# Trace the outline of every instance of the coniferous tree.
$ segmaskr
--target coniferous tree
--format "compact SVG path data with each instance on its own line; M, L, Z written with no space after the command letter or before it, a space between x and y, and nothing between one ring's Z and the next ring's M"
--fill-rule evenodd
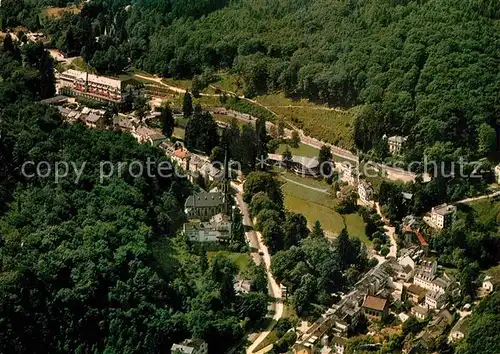
M160 113L161 111L160 118L160 119L162 127L162 132L165 136L169 138L171 137L174 130L174 119L171 108L167 104L167 106L161 108Z
M3 44L3 51L6 52L13 52L14 50L14 44L11 36L10 33L7 33L4 39Z
M267 134L266 123L265 119L259 117L256 122L255 128L256 132L256 138L257 158L263 160L267 159L268 155L268 151L267 144L270 139ZM256 166L260 169L264 169L266 167L261 165L262 166Z
M187 89L186 91L183 98L183 114L185 118L188 118L192 116L193 112L193 106L192 99L191 95Z
M206 272L209 267L209 265L207 253L205 247L202 247L201 252L201 254L199 260L199 265L200 269L203 274Z
M321 224L319 220L317 220L314 225L311 234L310 232L310 237L313 238L321 238L325 237L324 231L323 230L321 226Z
M286 148L282 155L282 162L284 165L286 169L290 169L292 166L293 160L293 156L288 146L286 146Z

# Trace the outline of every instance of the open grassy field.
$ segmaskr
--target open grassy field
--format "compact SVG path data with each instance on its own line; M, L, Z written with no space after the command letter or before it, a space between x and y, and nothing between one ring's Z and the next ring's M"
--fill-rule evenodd
M500 265L497 265L497 266L489 268L485 273L493 278L495 282L500 282Z
M172 78L163 78L162 81L163 82L166 84L173 86L182 88L186 89L190 89L192 85L192 80L180 80Z
M287 144L281 144L276 152L276 153L281 154L285 151L287 146L291 152L293 156L295 156L318 157L319 151L319 150L311 146L300 143L298 148L293 148Z
M331 191L331 185L327 184L324 180L320 179L308 178L310 177L305 178L298 175L292 172L287 172L285 169L276 167L273 172L280 173L280 176L292 181L315 188L323 189L327 191ZM324 194L327 205L333 200L331 196L327 194Z
M183 128L178 127L174 127L173 136L180 139L184 139L185 135L185 129Z
M317 138L326 142L346 148L351 148L353 144L351 129L353 121L353 116L346 112L323 105L316 104L305 99L293 99L285 97L281 92L277 94L271 94L257 97L256 101L266 106L285 120L303 130L306 134Z
M45 8L42 12L42 16L46 16L46 17L59 19L60 18L66 13L70 13L75 14L79 13L82 9L78 6L74 4L66 7L49 7Z
M325 105L319 105L311 102L306 99L294 99L286 97L283 93L276 93L257 97L256 100L260 103L271 108L273 107L290 106L298 106L316 108L322 108L326 109L329 108Z
M233 117L225 115L217 114L213 114L214 120L228 124L230 124L233 119L235 119L237 123L238 126L241 127L249 123L247 123L241 120L236 119Z
M69 69L73 69L81 71L87 71L87 72L96 74L97 72L94 67L93 67L86 62L85 61L82 57L76 57L68 64L62 64L65 66L65 70Z
M251 262L251 259L249 255L245 253L234 253L227 251L218 251L216 252L207 252L207 255L210 262L213 259L217 253L219 253L223 254L233 261L238 268L240 273L244 272L248 267L249 262Z
M369 242L364 231L365 226L361 217L357 214L342 215L338 213L334 209L338 201L330 195L316 191L288 182L282 186L285 202L286 209L295 212L303 214L311 227L318 219L329 236L334 236L339 234L345 225L350 235L358 237L369 246ZM304 178L300 182L304 184L309 183L322 183Z

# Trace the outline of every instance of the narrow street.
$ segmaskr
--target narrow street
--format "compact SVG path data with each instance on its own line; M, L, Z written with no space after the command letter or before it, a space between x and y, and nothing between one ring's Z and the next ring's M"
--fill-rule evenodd
M382 220L385 223L384 228L386 232L390 239L390 251L387 257L392 257L396 258L397 256L397 245L395 237L395 228L391 226L387 226L388 222L383 215L381 211L381 209L379 204L377 201L376 206L376 210L377 212L380 216Z
M255 231L252 219L247 205L243 200L243 186L232 182L231 185L236 192L235 199L237 204L240 209L243 216L243 223L247 240L253 251L251 255L255 263L259 265L263 261L267 273L269 289L269 295L277 301L272 303L272 308L274 312L273 319L265 330L260 333L250 346L246 350L246 354L252 354L255 350L269 334L273 329L277 321L282 317L284 308L282 298L281 289L274 278L271 272L271 257L266 246L264 245L261 234Z

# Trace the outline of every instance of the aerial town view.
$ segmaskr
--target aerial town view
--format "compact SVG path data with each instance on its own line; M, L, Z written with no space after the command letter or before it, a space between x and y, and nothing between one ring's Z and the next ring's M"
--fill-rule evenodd
M0 0L0 353L157 354L500 354L500 0Z

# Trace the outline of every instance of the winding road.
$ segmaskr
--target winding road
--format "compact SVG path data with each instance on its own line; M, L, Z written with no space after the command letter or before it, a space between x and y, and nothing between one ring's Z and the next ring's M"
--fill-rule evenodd
M294 130L298 132L302 143L320 150L323 145L329 146L333 154L343 159L359 163L359 157L350 151L306 135L303 130L292 124L291 122L287 121L287 124ZM385 171L389 180L401 180L406 182L415 180L416 174L402 169L380 164L373 163L379 168ZM183 93L187 90L167 84L160 78L156 76L150 76L139 74L134 74L135 77L157 83L170 90L177 93ZM255 104L265 109L279 119L279 116L268 107L255 100L247 98L243 96L238 96L239 98ZM221 94L215 94L200 93L201 96L217 97ZM235 118L249 122L248 118L236 115ZM326 109L340 111L339 108L315 107L321 109ZM290 136L292 131L288 129L285 130L285 135ZM237 95L230 91L223 91L233 95ZM424 176L425 181L429 176Z
M253 261L258 265L263 261L268 279L269 291L269 295L276 300L272 305L274 312L273 319L265 330L261 332L253 342L246 350L246 354L252 354L256 348L260 345L271 332L279 319L283 316L283 312L284 308L282 300L282 294L280 286L278 285L271 272L271 257L262 239L262 235L254 230L253 222L247 205L243 200L243 185L232 182L230 186L236 191L235 200L243 215L243 223L247 240L253 251L252 254Z

